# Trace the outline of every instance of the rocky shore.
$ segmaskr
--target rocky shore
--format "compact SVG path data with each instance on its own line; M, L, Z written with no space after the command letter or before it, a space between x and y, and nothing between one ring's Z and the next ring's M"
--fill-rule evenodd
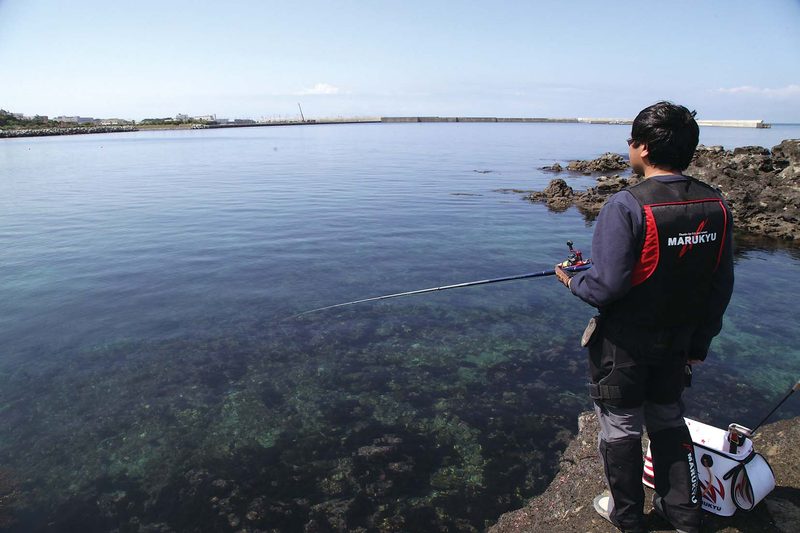
M41 136L74 135L83 134L109 133L138 131L138 128L131 126L94 126L92 127L78 127L56 128L22 129L4 130L0 130L0 138L36 137Z
M788 241L800 242L800 140L785 140L770 150L762 147L743 147L727 151L722 146L698 147L692 163L685 173L702 180L720 189L730 205L738 232ZM534 202L544 202L551 210L560 211L575 205L589 220L594 218L610 195L638 182L642 178L634 174L623 176L616 174L598 176L597 185L584 191L577 191L570 187L565 179L554 178L545 189L527 194L526 198ZM588 175L629 168L627 162L618 154L605 154L593 161L572 161L564 168L558 163L542 169L548 171L577 173Z
M597 448L598 423L594 412L585 412L579 416L579 432L567 447L560 460L560 471L544 493L534 498L522 509L504 514L494 526L489 529L489 533L532 533L556 531L566 533L592 532L601 533L614 533L618 531L595 512L592 506L592 499L605 489ZM733 517L721 517L704 512L706 530L721 533L740 533L792 532L800 530L800 448L794 445L800 437L800 418L777 422L763 427L753 440L756 450L766 458L775 473L776 489L750 512L737 511ZM656 532L675 530L653 513L648 502L646 509L649 530ZM647 488L646 501L650 502L653 491Z

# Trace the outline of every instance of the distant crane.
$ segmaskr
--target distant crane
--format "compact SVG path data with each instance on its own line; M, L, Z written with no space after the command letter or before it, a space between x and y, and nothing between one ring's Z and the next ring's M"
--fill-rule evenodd
M298 101L298 106L300 111L301 117L302 122L305 122L305 119L303 113L302 108L299 102Z

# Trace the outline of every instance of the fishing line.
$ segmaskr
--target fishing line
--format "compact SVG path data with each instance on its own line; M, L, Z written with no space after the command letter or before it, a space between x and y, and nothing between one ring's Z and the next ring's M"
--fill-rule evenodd
M552 269L539 272L528 273L498 278L488 279L443 286L415 290L361 299L317 308L305 311L283 319L288 320L312 313L347 306L363 303L388 299L439 291L496 283L508 281L548 276L555 275L555 269ZM571 266L565 266L561 268L567 272L578 272L591 268L591 261L586 261L579 264L575 264Z

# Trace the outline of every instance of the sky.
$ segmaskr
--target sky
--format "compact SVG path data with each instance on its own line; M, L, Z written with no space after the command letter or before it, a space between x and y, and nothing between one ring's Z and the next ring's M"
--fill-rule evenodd
M671 100L697 110L701 119L763 119L769 122L800 122L800 0L574 1L406 1L130 0L0 0L0 108L17 113L137 119L174 116L179 113L235 118L296 118L300 102L306 118L373 116L634 117L641 108L660 100Z

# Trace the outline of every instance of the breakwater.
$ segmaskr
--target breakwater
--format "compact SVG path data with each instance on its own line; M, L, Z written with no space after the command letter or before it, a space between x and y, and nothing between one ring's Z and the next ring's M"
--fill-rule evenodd
M454 117L420 116L418 117L382 117L380 122L393 123L443 122L502 122L525 123L560 123L632 125L633 119L603 118L552 118L530 117ZM771 126L760 119L755 120L698 120L699 126L726 127L767 128Z
M352 124L381 123L382 119L369 117L369 118L318 119L298 120L284 120L264 122L240 123L215 124L201 125L193 129L220 129L231 128L254 127L284 126L307 125L321 125Z
M528 117L458 117L416 116L414 117L403 117L357 118L293 120L245 123L213 124L196 124L190 127L176 126L142 127L143 130L154 129L218 129L252 127L353 124L392 123L427 123L442 122L465 123L560 123L632 125L632 119L598 118L550 118ZM96 126L92 127L79 127L0 130L0 138L9 138L125 132L141 131L137 126ZM699 126L753 128L769 128L772 126L761 120L698 120Z
M25 129L0 130L0 138L32 137L39 136L73 135L82 134L107 133L138 131L138 128L131 126L97 126L93 127L79 127L57 128Z

